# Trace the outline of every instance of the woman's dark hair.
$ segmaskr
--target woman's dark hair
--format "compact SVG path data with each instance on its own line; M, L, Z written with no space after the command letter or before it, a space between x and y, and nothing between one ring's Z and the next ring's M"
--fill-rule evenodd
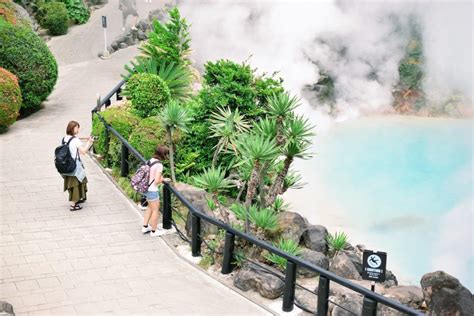
M169 151L168 147L162 145L158 145L155 149L155 151L153 157L160 160L164 160L168 159Z
M74 121L70 121L67 126L66 130L66 134L72 136L74 136L74 130L76 126L79 127L80 127L80 124L78 122Z

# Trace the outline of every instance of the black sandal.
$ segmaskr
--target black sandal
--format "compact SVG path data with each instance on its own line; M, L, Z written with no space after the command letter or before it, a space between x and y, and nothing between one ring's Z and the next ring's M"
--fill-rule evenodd
M76 203L73 207L71 204L70 209L70 211L74 211L82 209L82 205L81 207L80 205Z

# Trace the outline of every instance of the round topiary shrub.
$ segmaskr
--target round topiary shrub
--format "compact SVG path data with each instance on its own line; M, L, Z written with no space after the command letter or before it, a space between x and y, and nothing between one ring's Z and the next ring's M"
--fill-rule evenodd
M58 71L56 61L46 45L31 29L23 26L14 26L0 20L0 66L6 69L15 75L18 79L21 90L23 102L20 113L27 114L39 109L41 102L45 100L52 91L57 80Z
M63 35L67 33L68 27L68 12L64 3L60 2L49 2L41 5L39 9L40 23L43 27L47 29L50 35Z
M129 139L129 143L143 155L145 159L150 159L152 156L157 145L166 143L166 131L164 127L157 117L153 116L142 120L139 124L130 135Z
M162 108L170 99L170 90L166 84L158 75L146 73L141 73L131 76L127 82L126 89L124 90L124 94L131 99L132 105L132 111L137 115L143 118L155 115L157 115Z
M5 132L11 124L13 124L18 116L22 101L20 88L19 87L17 78L13 74L6 70L0 67L0 133Z
M121 135L126 139L127 139L132 132L134 127L138 125L139 118L122 108L110 108L100 113L109 124ZM106 129L103 123L99 119L97 115L93 115L92 134L98 138L94 143L94 152L103 156L111 153L112 148L116 148L118 146L109 146L114 141L115 137L112 133L109 133L109 144L107 144L106 135ZM116 149L114 149L114 155L111 154L109 158L116 159Z

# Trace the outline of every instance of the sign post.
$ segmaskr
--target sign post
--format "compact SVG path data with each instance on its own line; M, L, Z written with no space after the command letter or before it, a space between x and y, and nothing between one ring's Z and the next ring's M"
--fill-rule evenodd
M106 16L102 16L102 25L104 32L104 49L103 53L101 57L103 59L108 59L110 58L110 54L107 49L107 18Z
M371 281L371 290L375 292L375 282L385 282L386 272L387 253L383 252L379 252L370 250L364 250L363 255L362 279Z

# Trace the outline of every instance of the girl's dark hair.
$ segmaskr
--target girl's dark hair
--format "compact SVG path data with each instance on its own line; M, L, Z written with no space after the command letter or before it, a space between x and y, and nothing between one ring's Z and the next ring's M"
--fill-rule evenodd
M162 145L158 145L155 149L155 151L153 157L160 160L164 160L168 159L169 151L168 147Z
M76 126L79 127L80 127L80 124L78 122L74 121L70 121L67 126L66 130L66 134L72 136L74 136L74 130Z

